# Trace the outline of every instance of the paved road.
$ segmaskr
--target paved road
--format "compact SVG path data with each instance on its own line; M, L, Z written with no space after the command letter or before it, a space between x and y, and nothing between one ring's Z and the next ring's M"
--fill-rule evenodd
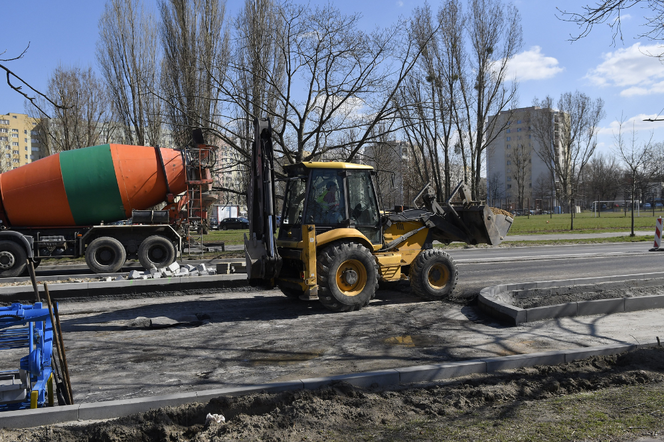
M660 311L647 311L603 317L582 317L538 322L512 328L488 317L467 302L423 302L412 295L407 284L386 284L368 307L358 312L336 314L328 312L317 303L292 302L277 292L246 289L134 299L115 298L61 303L63 325L76 402L92 402L339 374L483 357L629 342L652 342L662 334L663 319ZM469 249L452 251L459 264L460 278L459 291L462 296L472 297L484 286L507 282L572 278L593 275L661 271L664 255L633 249L634 244L618 244L604 248L577 246L500 249ZM0 369L15 368L11 354L3 352ZM152 318L153 327L144 318Z

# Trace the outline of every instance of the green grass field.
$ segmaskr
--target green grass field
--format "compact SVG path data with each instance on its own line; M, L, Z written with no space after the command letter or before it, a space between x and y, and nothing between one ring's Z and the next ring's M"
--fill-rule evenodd
M626 215L622 212L604 212L599 216L595 216L591 211L575 215L574 224L574 230L570 232L570 214L516 216L510 231L510 235L519 235L557 233L590 233L613 232L631 232L631 213ZM216 243L223 242L227 245L244 245L244 235L248 230L243 230L212 231L204 237L204 243ZM659 216L664 216L664 212L656 212L654 217L652 211L642 211L634 219L635 231L650 231L654 232L656 220ZM627 238L602 239L598 242L613 241L630 241L635 240ZM646 239L651 242L652 238L637 238L640 242Z
M615 212L602 212L600 216L596 216L591 212L585 212L576 215L574 219L574 233L622 232L629 232L631 228L631 213ZM570 214L556 214L554 215L544 215L516 216L509 234L538 234L570 232ZM643 211L634 214L634 229L642 231L654 230L657 217L663 216L663 212L656 212L654 217L652 211Z

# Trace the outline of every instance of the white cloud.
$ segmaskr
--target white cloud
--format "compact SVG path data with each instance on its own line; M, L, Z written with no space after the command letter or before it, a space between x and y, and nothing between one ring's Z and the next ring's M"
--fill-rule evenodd
M622 130L623 134L631 134L633 130L637 132L644 132L649 133L656 130L661 129L664 122L655 122L643 121L649 119L659 119L664 118L664 115L659 115L653 114L649 115L643 114L638 114L624 121L622 125ZM608 127L601 128L599 132L600 135L618 135L620 121L618 118L610 123Z
M396 4L397 8L398 6L399 8L404 6L404 5L403 1L397 1Z
M664 93L664 68L659 58L652 55L658 55L664 52L664 48L657 45L643 45L636 43L630 47L603 54L604 61L595 68L588 72L585 78L589 79L594 84L601 87L614 87L623 88L620 94L625 97Z
M549 79L564 70L558 66L558 59L545 56L541 51L541 47L534 46L526 51L518 54L509 61L507 78L516 78L520 81Z

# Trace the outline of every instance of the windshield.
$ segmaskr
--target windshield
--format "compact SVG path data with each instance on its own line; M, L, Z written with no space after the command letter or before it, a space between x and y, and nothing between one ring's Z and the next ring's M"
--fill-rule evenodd
M302 216L306 186L306 178L302 177L296 177L289 179L287 184L282 225L286 225L301 224L302 220Z
M304 218L306 223L310 224L323 225L338 224L347 219L345 208L345 200L343 190L343 180L336 169L316 169L312 171L306 210Z

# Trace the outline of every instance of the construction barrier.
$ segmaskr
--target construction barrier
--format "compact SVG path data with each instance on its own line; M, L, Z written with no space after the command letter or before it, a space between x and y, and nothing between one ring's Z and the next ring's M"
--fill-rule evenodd
M656 221L656 226L655 230L654 243L653 248L650 249L650 251L657 251L661 250L662 225L662 219L663 218L659 217Z

